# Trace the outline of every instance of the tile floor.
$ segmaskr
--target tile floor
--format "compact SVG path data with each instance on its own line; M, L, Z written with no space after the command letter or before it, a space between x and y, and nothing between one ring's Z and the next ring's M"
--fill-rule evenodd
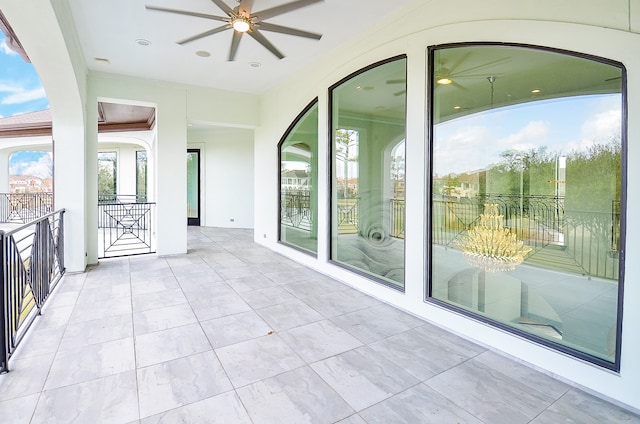
M4 423L227 423L340 423L344 424L411 423L640 423L640 417L451 334L252 243L251 231L204 228L189 228L189 254L175 257L137 257L106 261L84 274L65 275L45 310L10 363L11 372L0 376L0 421Z

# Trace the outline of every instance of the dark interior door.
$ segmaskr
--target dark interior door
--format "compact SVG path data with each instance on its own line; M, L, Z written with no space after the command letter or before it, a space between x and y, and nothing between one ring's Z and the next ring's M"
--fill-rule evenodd
M200 224L200 149L188 149L187 154L187 209L188 225L199 226Z

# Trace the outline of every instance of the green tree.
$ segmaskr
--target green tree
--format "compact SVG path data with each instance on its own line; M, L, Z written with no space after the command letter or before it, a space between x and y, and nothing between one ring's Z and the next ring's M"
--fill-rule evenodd
M98 152L98 191L99 199L106 200L114 200L117 192L116 180L117 172L116 152Z
M357 130L340 129L336 131L335 140L335 151L336 161L341 161L343 165L343 174L344 178L343 191L343 198L350 198L349 182L350 178L349 171L349 162L357 162L358 132ZM337 162L335 167L339 166Z
M566 186L566 207L575 211L594 212L601 212L610 213L613 204L620 201L621 193L621 142L615 137L607 144L594 144L585 150L571 152L567 157Z

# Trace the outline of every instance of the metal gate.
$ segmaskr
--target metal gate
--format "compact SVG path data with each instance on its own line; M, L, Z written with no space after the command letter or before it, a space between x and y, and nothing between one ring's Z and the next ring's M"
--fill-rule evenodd
M98 206L99 220L98 224L99 234L99 247L98 258L105 258L155 253L155 233L152 226L155 216L155 202L124 202L117 200L110 202L101 202Z

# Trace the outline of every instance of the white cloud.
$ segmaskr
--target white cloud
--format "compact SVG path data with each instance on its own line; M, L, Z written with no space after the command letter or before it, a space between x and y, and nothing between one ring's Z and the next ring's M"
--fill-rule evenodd
M52 175L52 158L50 153L42 156L38 161L26 162L18 162L11 166L9 171L10 175L26 175L35 176L41 178L50 178Z
M434 164L436 173L441 176L451 173L460 173L481 168L486 165L486 157L483 155L484 151L479 147L491 145L490 132L488 127L480 125L458 127L453 133L445 132L442 136L436 135L435 157L437 158Z
M23 88L19 86L4 83L0 83L0 92L6 92L13 93L23 91Z
M621 113L620 109L614 109L601 112L589 119L583 124L582 129L583 138L595 141L607 141L616 136L620 136L621 122Z
M599 111L587 117L582 124L579 136L565 145L566 151L583 151L588 149L595 144L606 143L616 138L620 139L621 131L621 110L619 105L609 105L609 109Z
M0 104L6 105L17 104L25 103L30 101L35 100L46 98L46 94L43 87L39 87L39 88L31 90L27 90L15 92L3 98Z
M441 176L451 173L459 173L483 169L489 165L499 161L501 153L508 149L527 151L543 145L550 132L550 123L543 121L530 121L515 132L504 136L496 136L497 129L488 124L471 126L458 128L455 132L451 133L446 132L442 137L437 136L436 154L437 160L435 164L437 174Z
M521 150L529 150L544 144L543 140L547 139L550 129L550 124L544 121L530 121L525 126L515 133L509 135L498 141L498 144L506 149Z
M18 53L9 48L7 44L6 43L6 39L3 39L1 43L0 44L0 51L5 54L8 55L17 55Z

